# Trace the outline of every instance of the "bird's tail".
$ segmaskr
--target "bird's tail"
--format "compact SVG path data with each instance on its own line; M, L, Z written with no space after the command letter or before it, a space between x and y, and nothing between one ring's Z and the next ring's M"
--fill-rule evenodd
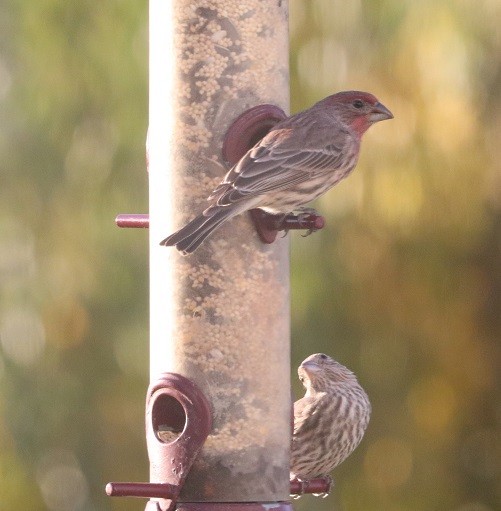
M216 229L224 222L239 212L232 208L226 207L217 207L215 208L210 208L203 213L199 215L182 228L161 241L159 245L168 246L174 246L185 255L189 254L195 251L204 240Z

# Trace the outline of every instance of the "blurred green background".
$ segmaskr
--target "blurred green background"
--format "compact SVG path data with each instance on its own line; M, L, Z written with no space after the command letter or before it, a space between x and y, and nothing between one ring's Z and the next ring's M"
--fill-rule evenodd
M499 0L454 0L290 0L292 112L302 109L333 91L351 88L373 91L394 113L395 120L376 126L366 135L358 170L316 205L328 218L328 228L306 240L292 233L293 339L293 374L296 396L302 393L294 373L299 362L312 352L325 351L355 371L371 397L374 410L368 433L355 454L335 471L335 491L325 501L308 496L295 503L296 510L493 511L501 507L501 403L499 386L501 319L501 8ZM105 498L102 485L110 480L147 480L148 468L143 435L143 406L147 382L148 304L147 231L115 229L112 221L117 212L147 212L147 176L143 157L147 120L147 3L128 0L3 0L0 11L0 510L144 510L143 501Z

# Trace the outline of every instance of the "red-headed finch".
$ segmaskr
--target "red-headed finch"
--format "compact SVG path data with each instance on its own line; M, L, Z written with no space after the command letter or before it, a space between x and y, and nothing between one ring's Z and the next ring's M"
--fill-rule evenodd
M229 170L222 181L208 198L210 206L186 225L162 241L161 245L174 246L184 254L190 254L222 223L247 210L258 208L275 215L285 215L319 197L345 177L355 168L358 159L362 135L373 123L393 118L393 114L370 93L355 91L344 91L327 97L306 110L285 119L277 124Z
M291 451L291 479L303 481L324 477L330 480L330 472L350 455L361 441L370 419L371 406L367 395L358 382L354 373L325 354L314 354L305 359L298 368L299 377L306 389L305 396L294 403L294 426Z

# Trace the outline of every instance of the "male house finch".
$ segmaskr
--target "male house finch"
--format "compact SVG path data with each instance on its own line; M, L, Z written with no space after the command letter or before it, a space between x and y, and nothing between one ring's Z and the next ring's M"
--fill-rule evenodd
M299 377L306 389L305 396L294 403L294 426L291 451L291 480L307 481L315 478L324 477L330 480L330 472L348 457L361 441L369 421L371 410L371 406L367 395L358 382L354 373L325 354L313 354L304 360L298 368Z
M314 105L309 109L294 115L278 123L228 171L223 180L208 198L210 206L185 226L162 241L160 245L173 246L185 254L191 253L217 228L225 221L247 210L258 208L275 215L285 215L319 197L350 173L357 163L362 135L372 124L393 117L392 113L371 94L357 91L345 91L329 96Z

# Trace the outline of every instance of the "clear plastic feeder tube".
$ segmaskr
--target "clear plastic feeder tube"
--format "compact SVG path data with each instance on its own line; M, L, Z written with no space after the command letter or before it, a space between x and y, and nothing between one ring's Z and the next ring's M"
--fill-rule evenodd
M148 144L150 191L151 357L151 380L155 380L161 372L175 372L194 380L211 403L214 427L188 477L180 497L180 502L218 502L283 501L289 498L290 380L289 241L281 237L271 245L265 245L259 239L247 213L226 222L193 255L183 256L174 248L160 246L159 242L206 208L206 198L228 170L221 153L224 134L235 118L250 107L265 103L276 104L288 112L289 102L288 67L288 13L286 1L242 0L150 0L150 100Z

